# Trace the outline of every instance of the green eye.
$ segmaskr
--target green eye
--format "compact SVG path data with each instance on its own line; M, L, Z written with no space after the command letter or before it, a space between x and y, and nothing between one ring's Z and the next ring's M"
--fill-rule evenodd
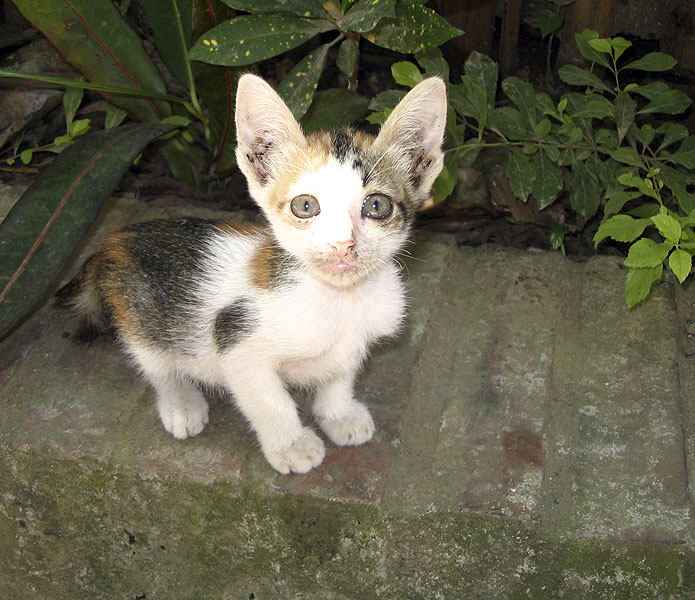
M393 202L387 195L376 193L366 197L363 204L361 213L366 217L379 220L385 219L391 215L393 211Z
M301 219L308 219L320 214L320 206L318 201L314 196L303 194L292 199L290 206L292 213L297 217Z

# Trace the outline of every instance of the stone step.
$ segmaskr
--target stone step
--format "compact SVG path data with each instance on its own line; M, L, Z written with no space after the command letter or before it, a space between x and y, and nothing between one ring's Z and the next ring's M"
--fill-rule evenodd
M229 398L212 396L210 422L200 436L180 443L162 429L150 391L115 345L103 339L88 347L73 344L64 314L47 305L0 346L0 541L0 599L151 598L695 598L695 556L692 503L695 370L689 321L695 320L692 286L676 287L667 278L643 305L628 311L621 296L625 273L615 258L597 257L581 263L550 253L498 248L458 248L448 236L418 235L403 260L411 301L407 325L398 337L377 346L358 384L358 395L369 405L378 428L373 442L352 449L328 445L324 464L305 475L278 476L267 464ZM181 213L153 207L143 213L133 201L116 201L81 252L89 255L105 232L128 222Z

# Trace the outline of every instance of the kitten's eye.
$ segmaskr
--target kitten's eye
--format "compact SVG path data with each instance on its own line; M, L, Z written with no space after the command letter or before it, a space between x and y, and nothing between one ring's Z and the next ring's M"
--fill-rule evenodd
M365 199L362 208L362 215L374 219L381 220L390 216L393 211L393 202L387 195L376 193L368 195Z
M290 206L292 213L297 217L303 219L308 219L320 214L320 206L318 200L313 196L306 194L302 194L292 199Z

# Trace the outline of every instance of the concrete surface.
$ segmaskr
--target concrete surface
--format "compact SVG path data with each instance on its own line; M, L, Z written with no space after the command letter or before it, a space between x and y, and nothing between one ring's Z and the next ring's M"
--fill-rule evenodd
M515 598L695 599L695 541L693 515L695 404L695 291L666 279L643 305L628 311L623 300L624 271L616 258L601 257L575 263L558 254L490 247L458 249L450 238L418 235L405 262L412 301L407 330L375 350L358 388L379 427L374 441L357 448L328 447L324 465L308 474L280 476L267 465L243 421L225 398L213 398L210 423L201 436L181 443L165 433L156 416L152 395L114 345L103 340L85 348L71 343L64 314L46 306L0 346L0 599L222 599ZM105 231L129 222L182 211L141 209L131 201L114 202L82 252L87 255Z

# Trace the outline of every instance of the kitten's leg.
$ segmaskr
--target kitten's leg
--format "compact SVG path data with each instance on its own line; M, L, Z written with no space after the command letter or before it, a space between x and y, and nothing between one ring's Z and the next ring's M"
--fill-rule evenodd
M208 404L201 391L190 382L176 378L172 377L156 378L148 377L155 387L157 398L157 406L160 418L165 429L176 438L181 440L198 435L202 432L209 419L208 414Z
M237 405L249 422L257 436L263 453L270 465L282 474L286 474L290 472L305 473L322 462L325 454L324 444L311 428L302 426L294 401L285 388L281 379L272 368L255 364L252 369L231 369L228 375L228 385L233 393Z
M181 440L198 435L208 422L208 404L201 391L194 384L181 378L172 370L169 362L148 349L138 348L131 345L128 349L137 361L142 373L155 388L158 413L165 429L176 438Z
M347 374L333 380L319 389L316 396L313 407L313 412L320 427L333 442L338 445L357 445L367 442L372 438L375 428L372 418L366 406L353 397L353 376Z

